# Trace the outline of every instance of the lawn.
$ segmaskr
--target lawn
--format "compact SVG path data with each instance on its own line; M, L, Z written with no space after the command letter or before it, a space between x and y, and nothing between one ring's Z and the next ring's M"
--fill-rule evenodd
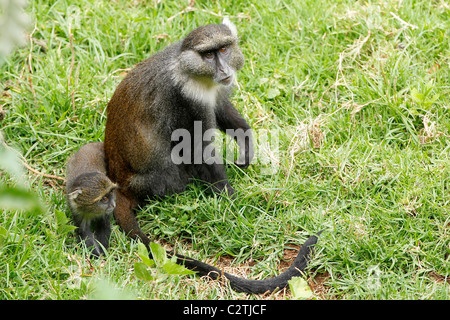
M168 299L292 299L289 290L269 295L248 295L231 291L227 286L193 276L159 276L157 281L144 281L136 276L135 263L140 262L138 243L127 238L114 223L108 256L93 261L87 250L76 241L64 195L65 164L69 156L86 142L103 140L107 104L119 82L131 67L203 24L218 23L227 15L237 26L246 63L239 75L233 102L254 129L259 154L246 171L229 165L227 171L238 196L235 200L208 195L201 185L193 184L187 191L141 208L137 214L141 226L158 244L255 280L275 276L290 263L294 251L311 235L323 229L305 277L316 299L450 299L450 5L445 0L399 1L316 1L255 1L33 0L27 7L30 22L25 44L12 52L0 67L0 106L5 112L0 129L6 143L19 152L27 168L25 182L41 203L37 206L32 195L20 195L31 203L28 209L0 208L0 299L76 299L99 298ZM6 193L20 184L11 172L0 172L0 191Z

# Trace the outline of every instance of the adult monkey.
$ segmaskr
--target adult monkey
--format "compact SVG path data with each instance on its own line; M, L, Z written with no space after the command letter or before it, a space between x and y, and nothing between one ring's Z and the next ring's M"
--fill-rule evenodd
M234 190L228 181L224 166L216 161L195 161L211 143L194 138L201 123L201 136L209 129L218 128L223 131L233 130L240 152L238 166L247 167L253 156L253 144L249 125L229 101L235 72L243 67L244 58L238 46L236 27L226 18L223 23L203 26L194 30L179 42L169 46L136 66L119 84L108 105L104 147L109 178L119 184L116 194L115 220L131 238L138 238L148 247L151 240L140 230L134 214L134 209L147 200L184 191L192 179L199 179L206 182L214 192L224 192L233 196ZM311 247L316 243L317 237L312 235L303 246L292 266L279 276L265 280L251 280L238 278L199 261L177 255L179 264L215 279L223 274L228 278L233 289L250 293L262 293L285 287L292 276L298 276L306 265ZM187 154L191 161L178 162L172 151L176 143L171 136L178 128L190 133L193 138ZM186 160L186 153L181 157Z

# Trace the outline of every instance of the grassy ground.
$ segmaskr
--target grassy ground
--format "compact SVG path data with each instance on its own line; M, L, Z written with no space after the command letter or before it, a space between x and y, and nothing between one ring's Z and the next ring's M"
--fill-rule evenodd
M229 270L254 278L270 277L279 273L280 262L290 248L301 244L310 234L325 229L306 277L317 299L449 299L450 210L450 67L450 7L447 1L267 1L196 1L192 8L187 1L57 1L31 0L28 10L33 20L26 46L16 50L0 68L0 104L7 114L0 126L7 143L21 152L29 166L42 173L63 177L66 159L85 142L103 140L106 106L115 88L129 68L201 24L220 22L222 16L229 15L239 30L246 64L239 76L239 85L233 100L260 138L267 129L272 147L245 172L229 167L229 176L240 197L234 201L207 196L201 187L194 185L186 192L143 208L138 214L142 228L157 239L199 259L228 266ZM151 299L169 299L262 298L233 292L225 287L190 276L176 277L158 282L142 282L134 274L137 246L114 225L109 254L105 259L92 262L67 226L63 182L28 171L28 180L47 208L37 213L0 209L0 299L81 299L106 296ZM12 184L7 174L0 176L1 184ZM289 292L263 298L291 298Z

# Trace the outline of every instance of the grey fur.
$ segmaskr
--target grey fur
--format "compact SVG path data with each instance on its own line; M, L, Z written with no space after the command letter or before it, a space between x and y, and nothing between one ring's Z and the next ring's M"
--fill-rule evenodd
M84 241L88 247L93 247L92 255L98 256L104 253L99 243L105 248L108 248L110 232L110 217L115 207L115 194L114 190L118 187L106 175L106 169L102 142L97 142L84 145L69 160L67 164L66 175L66 192L67 202L69 207L80 238Z

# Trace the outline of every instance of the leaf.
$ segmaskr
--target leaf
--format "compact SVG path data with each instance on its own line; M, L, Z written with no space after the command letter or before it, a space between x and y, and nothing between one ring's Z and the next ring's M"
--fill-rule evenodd
M6 239L8 235L8 230L1 226L0 227L0 246L2 246L4 242L5 238Z
M260 78L259 80L259 84L262 85L268 82L269 82L269 78Z
M148 258L148 251L146 247L143 243L139 242L138 245L138 254L143 256L147 256Z
M176 207L184 211L192 211L196 210L199 206L199 203L195 203L191 205L177 205Z
M419 93L417 89L413 88L411 91L411 96L414 102L418 103L419 104L423 103L424 99L425 99L425 95Z
M68 219L64 212L56 209L55 211L55 215L57 224L57 227L58 233L63 234L69 233L76 229L77 229L77 227L70 224Z
M163 247L160 245L156 243L152 242L151 244L150 242L150 247L153 258L155 262L158 266L162 266L166 263L167 259L166 253Z
M150 267L154 265L155 264L154 260L150 259L149 256L148 251L146 247L143 243L138 243L138 254L141 259L146 266Z
M288 283L294 299L298 300L302 299L308 299L313 297L313 294L310 288L307 284L307 283L303 278L299 277L293 277Z
M184 275L195 274L196 272L188 269L183 266L179 265L172 261L168 261L163 265L163 269L167 274L172 275Z
M62 234L66 234L72 232L77 229L77 227L72 225L67 224L65 225L58 226L58 233Z
M190 217L186 214L183 214L179 219L179 220L183 225L186 224L189 218Z
M425 95L428 95L431 90L433 89L434 85L433 80L431 80L428 82L427 83L425 87L426 90Z
M9 231L5 228L1 226L0 227L0 245L3 245L5 242L6 241L10 243L18 243L21 241L22 237L20 234L16 233L8 232Z
M7 187L0 190L0 208L4 209L15 210L23 210L27 211L38 210L42 213L43 208L39 198L32 192L25 189L13 187Z
M267 97L268 99L272 99L276 97L281 93L279 89L277 88L270 88L267 92Z
M171 236L175 234L175 231L171 229L174 229L172 228L161 228L162 233L166 235Z
M24 171L23 167L20 162L18 155L12 150L7 149L0 145L0 164L0 169L4 170L10 174L21 184L23 184L23 177ZM2 140L2 136L0 134L0 143L1 145Z
M148 272L147 266L145 263L137 262L135 262L134 267L134 269L136 277L142 280L147 281L152 281L155 279L149 271Z
M273 76L275 79L279 79L283 77L283 75L279 73L274 73Z
M88 299L93 300L133 300L137 298L133 294L125 289L120 289L113 286L113 284L106 280L96 280L94 290L88 297Z
M430 100L427 101L431 104L438 100L440 96L439 94L435 94Z
M63 211L57 210L56 208L55 213L56 221L58 225L63 225L68 223L69 221L69 220Z

